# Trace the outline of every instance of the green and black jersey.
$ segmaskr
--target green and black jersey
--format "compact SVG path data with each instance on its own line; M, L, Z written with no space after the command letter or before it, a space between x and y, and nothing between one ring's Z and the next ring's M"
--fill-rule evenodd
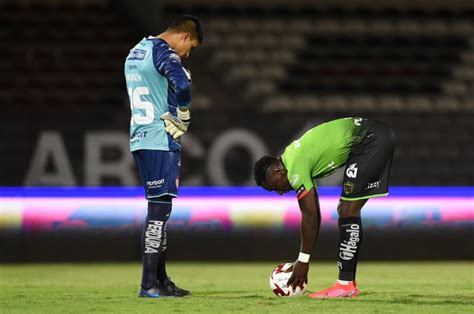
M324 177L330 175L337 169L345 165L348 159L352 146L361 142L367 128L368 120L361 118L344 118L331 121L317 126L307 131L304 135L287 146L284 152L280 157L287 171L288 179L292 187L297 193L298 199L304 197L314 185L314 179Z

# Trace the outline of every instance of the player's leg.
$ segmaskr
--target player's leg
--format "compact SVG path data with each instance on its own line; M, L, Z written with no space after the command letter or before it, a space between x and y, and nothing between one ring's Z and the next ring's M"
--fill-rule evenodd
M339 221L338 264L340 269L338 283L345 284L355 283L358 256L363 237L363 230L361 218L361 210L369 198L387 195L390 169L395 143L393 131L381 123L375 121L368 129L368 131L362 142L351 151L345 173L344 180L344 188L338 208Z
M338 260L339 274L337 283L325 290L310 294L310 297L318 298L337 297L346 297L357 296L359 292L355 280L358 258L363 235L361 216L361 210L369 198L388 195L389 176L394 147L394 135L390 129L376 122L370 129L361 144L353 148L349 157L345 171L343 189L340 202L338 206L339 221Z
M190 294L190 291L177 287L167 274L166 267L166 263L168 248L167 226L165 224L163 228L161 243L162 243L160 255L157 266L156 279L158 283L158 289L161 295L161 296L176 297L182 297ZM170 199L170 205L172 197L176 197L178 193L181 151L171 151L164 154L161 172L165 174L163 177L164 181L160 189L161 194L166 193ZM171 205L170 207L170 214L171 212Z
M332 286L324 290L310 294L310 297L316 298L347 297L354 297L358 295L359 291L355 282L355 278L359 251L362 243L363 234L361 218L360 216L362 208L368 199L361 199L352 201L340 200L338 207L339 220L338 221L339 233L338 244L337 265L339 269L338 281Z
M168 277L168 275L166 269L167 248L167 231L165 226L163 233L162 242L162 249L158 265L157 278L158 282L164 282Z
M362 244L363 234L363 229L360 214L362 208L367 201L367 199L360 199L362 200L350 201L341 200L338 206L338 212L339 216L338 225L339 230L337 264L339 270L338 283L342 285L351 285L355 286L355 280L359 251ZM348 293L358 294L358 290L347 286L354 291L348 291Z
M148 201L147 209L147 213L143 227L140 246L142 255L142 278L138 295L141 297L148 297L155 298L160 297L157 287L156 278L157 269L161 248L163 225L167 219L166 211L170 209L169 200L162 200L156 199L151 202L149 196L153 196L155 187L153 186L160 174L155 172L160 168L156 166L162 162L158 157L157 151L149 150L139 150L132 153L143 183L146 197Z
M164 229L162 244L163 242L161 254L158 263L158 269L157 273L158 289L162 296L185 296L190 294L190 291L177 287L168 275L166 271L167 244L167 238L166 225Z
M165 227L171 211L171 198L165 196L148 202L147 214L142 235L141 245L142 253L142 264L143 262L141 287L139 295L143 297L157 297L160 295L156 278L158 270L158 266L161 255L163 243L163 235Z
M171 280L167 273L166 269L167 247L167 241L168 243L167 234L167 230L166 225L163 230L162 244L162 248L160 256L158 263L157 277L158 285L160 292L165 295L169 294L173 295L174 294L178 294L184 296L189 295L190 291L177 287Z
M178 295L175 293L171 295L162 289L162 285L157 282L158 275L163 273L164 262L160 263L163 248L167 248L166 225L171 213L172 207L172 198L177 196L177 174L179 171L179 166L180 152L174 152L150 150L133 151L133 155L141 174L145 189L146 197L148 201L148 210L146 220L144 226L141 246L142 250L143 263L142 280L139 296L146 297L181 296L185 294ZM160 264L162 268L160 273Z

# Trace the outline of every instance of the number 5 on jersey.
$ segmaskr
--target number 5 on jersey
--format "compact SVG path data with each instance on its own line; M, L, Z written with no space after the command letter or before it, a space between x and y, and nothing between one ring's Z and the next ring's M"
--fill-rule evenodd
M131 109L131 125L137 124L144 125L152 123L154 119L154 108L152 103L148 101L143 100L142 96L150 95L148 87L137 87L132 90L132 88L128 88L128 92L130 101Z

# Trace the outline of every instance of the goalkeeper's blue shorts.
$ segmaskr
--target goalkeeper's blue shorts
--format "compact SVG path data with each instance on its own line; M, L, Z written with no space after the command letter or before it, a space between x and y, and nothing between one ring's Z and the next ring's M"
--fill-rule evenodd
M167 196L176 197L178 193L181 152L180 150L172 151L148 150L139 150L131 152L137 165L141 176L144 187L146 198L151 201L162 196Z

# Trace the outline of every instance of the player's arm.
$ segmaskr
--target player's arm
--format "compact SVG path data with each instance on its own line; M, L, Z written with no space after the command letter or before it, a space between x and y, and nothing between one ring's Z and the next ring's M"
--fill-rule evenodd
M164 113L160 118L164 121L166 131L172 135L175 139L180 137L187 131L191 117L189 108L191 101L191 77L190 72L185 70L182 65L179 56L175 53L170 51L166 51L160 54L156 51L154 51L154 57L158 56L154 61L156 69L160 73L166 77L173 87L176 97L178 105L176 117L169 112Z
M154 63L156 68L159 73L166 77L173 87L176 93L177 102L180 109L189 109L191 101L191 82L190 73L183 68L180 57L172 50L160 51L161 47L155 45L153 53Z
M318 199L317 191L314 186L308 191L306 191L305 195L299 198L298 201L301 213L301 225L300 227L301 237L300 256L293 266L293 273L288 282L288 286L292 285L294 289L298 286L302 287L308 281L307 276L309 268L309 257L314 247L319 234L320 224L320 209Z
M307 254L311 254L312 251L319 233L320 221L320 211L317 192L313 186L306 195L298 200L299 205L302 216L301 217L301 246L300 251Z

